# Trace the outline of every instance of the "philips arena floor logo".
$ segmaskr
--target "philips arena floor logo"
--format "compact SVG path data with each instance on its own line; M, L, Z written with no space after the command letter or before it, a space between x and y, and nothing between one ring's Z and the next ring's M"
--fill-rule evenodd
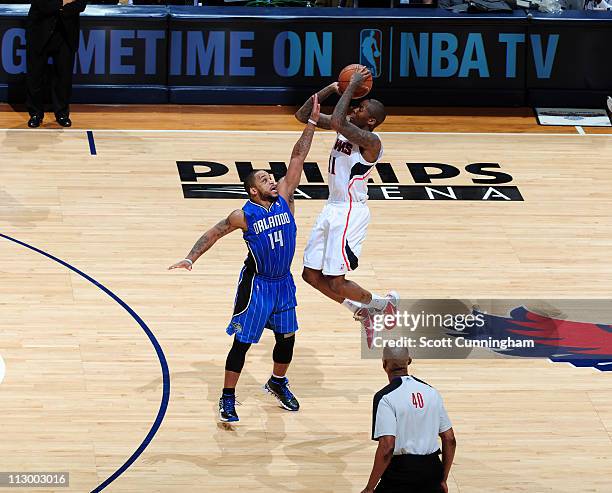
M497 163L472 163L462 167L444 163L416 163L394 164L382 162L376 165L376 172L369 180L369 200L451 200L488 201L522 201L523 198L518 188L512 184L514 178L508 173L501 170L501 165ZM230 199L247 198L242 183L248 174L254 169L265 169L273 173L277 180L284 176L287 170L287 163L274 161L265 164L237 161L230 165L211 161L176 161L183 191L184 198L225 198ZM305 162L304 167L304 178L295 195L297 199L309 199L326 200L328 196L328 187L324 180L322 171L327 172L326 166L321 166L315 162ZM467 182L471 185L457 185L449 183L450 180ZM409 179L412 183L401 183L399 177Z

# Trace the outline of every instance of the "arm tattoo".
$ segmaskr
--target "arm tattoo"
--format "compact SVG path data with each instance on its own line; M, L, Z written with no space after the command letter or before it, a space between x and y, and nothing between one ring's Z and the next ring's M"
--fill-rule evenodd
M301 137L295 144L290 158L301 158L303 162L307 156L311 146L315 129L315 128L308 124L303 131Z
M312 99L309 97L299 110L295 113L295 117L302 123L306 123L312 111L313 105Z
M326 130L330 130L332 129L331 120L331 115L321 114L319 116L318 124L317 122L317 127Z
M302 123L306 123L312 111L313 105L312 98L308 98L299 110L295 114L296 118ZM332 94L336 92L334 85L332 83L317 93L319 103L328 98ZM330 115L321 114L318 124L318 127L325 129L331 129L330 120Z
M214 226L211 230L208 231L199 238L191 250L186 258L190 259L193 263L204 253L210 249L218 239L228 233L233 229L227 217Z
M289 203L291 208L293 205L293 195L300 182L304 163L311 146L315 130L314 126L307 125L293 148L289 165L286 175L278 184L278 191Z
M225 235L231 231L232 230L232 226L230 223L229 218L225 218L214 226L214 228L218 233L219 237L221 237Z
M362 129L347 121L338 128L338 132L346 138L352 143L356 144L365 149L369 150L373 150L378 147L380 151L380 139L371 131Z
M346 120L347 115L350 104L354 91L354 84L349 84L349 86L343 93L335 107L332 116L332 122L335 128L341 126Z
M210 240L210 236L206 233L200 237L195 244L189 253L186 258L190 259L190 260L194 261L198 258L212 246L212 242Z

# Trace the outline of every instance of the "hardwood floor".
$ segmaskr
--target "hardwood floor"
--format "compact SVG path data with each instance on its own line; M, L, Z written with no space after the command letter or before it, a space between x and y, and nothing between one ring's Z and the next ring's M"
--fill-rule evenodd
M246 250L239 232L227 236L202 257L191 272L166 271L167 266L184 257L202 232L244 201L240 199L184 199L176 161L214 161L228 166L228 174L198 182L238 184L235 161L251 161L255 167L287 159L301 128L287 107L118 107L74 105L74 131L0 130L0 232L25 244L0 236L0 354L7 368L0 389L2 471L69 471L70 487L39 491L91 491L119 469L146 439L164 402L163 366L154 341L158 342L169 367L168 409L157 432L139 457L108 486L108 492L219 492L238 489L250 492L360 492L367 482L376 446L370 439L371 396L388 382L378 359L366 358L359 328L348 311L326 299L301 280L302 253L323 200L297 200L298 244L293 269L298 291L300 329L289 377L302 409L296 414L283 411L260 389L271 371L272 336L267 334L251 349L237 389L240 423L228 427L217 424L217 407L230 338L223 332L232 310L236 283ZM379 294L393 288L409 299L526 299L609 298L612 287L612 168L612 138L576 134L574 127L539 127L528 110L420 110L392 111L383 130L390 132L454 132L450 134L383 134L386 162L390 162L401 184L415 184L405 163L446 163L460 168L460 176L441 182L445 185L474 185L464 168L469 163L499 163L523 195L524 201L371 200L372 221L359 266L351 278ZM459 446L449 482L450 492L609 492L612 481L612 373L539 359L493 358L460 360L416 359L411 371L441 391L457 436ZM318 131L308 161L317 162L324 176L333 134ZM6 106L0 108L1 128L23 128L26 116ZM138 129L223 130L219 132L142 132ZM87 134L79 129L93 130L97 155L91 155ZM542 133L538 135L476 135L465 132ZM64 265L27 245L57 257ZM45 128L56 128L48 114ZM373 186L383 182L375 173Z

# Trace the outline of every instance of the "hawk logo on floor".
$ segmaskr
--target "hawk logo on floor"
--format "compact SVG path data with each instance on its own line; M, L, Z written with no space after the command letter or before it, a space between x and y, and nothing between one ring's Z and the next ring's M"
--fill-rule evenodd
M474 311L473 314L482 316L485 321L484 327L467 328L460 335L470 340L501 339L510 338L534 341L536 347L527 349L519 347L495 351L509 356L530 357L547 357L554 362L566 362L578 367L592 367L602 371L612 371L612 325L556 319L534 313L521 306L513 309L508 317Z

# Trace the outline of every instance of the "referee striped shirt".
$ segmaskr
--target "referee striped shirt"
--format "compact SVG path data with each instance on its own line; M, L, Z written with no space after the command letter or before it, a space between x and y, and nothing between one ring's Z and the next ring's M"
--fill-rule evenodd
M374 397L373 408L372 439L377 441L381 436L390 435L395 437L395 444L394 455L427 455L435 453L439 450L438 434L449 430L452 426L440 395L438 391L426 383L412 376L403 376L393 379L391 383L379 391Z

